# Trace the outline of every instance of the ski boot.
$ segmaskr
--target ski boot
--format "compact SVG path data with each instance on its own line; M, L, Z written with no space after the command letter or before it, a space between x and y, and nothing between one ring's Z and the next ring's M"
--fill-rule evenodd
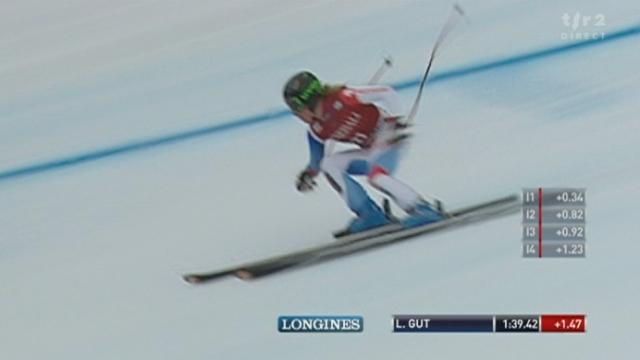
M441 201L437 200L433 205L422 198L411 210L407 211L409 216L405 219L402 222L405 227L410 228L433 223L440 221L448 217L443 208Z
M364 205L362 210L358 213L358 217L352 220L346 228L335 233L334 236L338 238L348 235L370 230L390 224L394 222L392 218L385 213L376 203L369 199L368 199Z

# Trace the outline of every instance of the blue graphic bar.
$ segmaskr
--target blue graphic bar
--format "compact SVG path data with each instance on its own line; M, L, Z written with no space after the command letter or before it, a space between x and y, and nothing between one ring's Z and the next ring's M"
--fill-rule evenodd
M393 332L401 333L416 332L494 332L494 317L491 315L393 315Z

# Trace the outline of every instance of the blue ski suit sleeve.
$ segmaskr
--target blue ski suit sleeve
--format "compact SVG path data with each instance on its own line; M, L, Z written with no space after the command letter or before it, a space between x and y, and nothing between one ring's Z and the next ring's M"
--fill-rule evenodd
M325 145L322 141L318 139L310 132L308 132L307 137L308 141L310 158L309 163L307 168L317 173L320 171L320 163L324 157Z

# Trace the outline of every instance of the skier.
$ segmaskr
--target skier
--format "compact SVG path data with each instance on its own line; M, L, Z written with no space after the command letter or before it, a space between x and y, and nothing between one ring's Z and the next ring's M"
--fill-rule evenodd
M352 176L366 176L370 185L388 196L409 215L403 222L404 226L410 227L438 221L444 218L439 203L434 207L410 187L393 176L399 161L401 153L406 146L408 134L402 131L407 128L400 121L402 117L397 93L389 86L351 86L323 84L315 75L307 71L302 71L290 78L284 88L283 95L286 103L296 116L309 125L307 136L310 154L310 160L307 166L297 177L296 186L300 192L312 191L316 184L315 177L322 171L331 185L342 196L348 207L357 215L340 235L368 230L389 224L394 221L370 198L362 186ZM325 142L329 140L356 144L359 148L340 152L325 156Z

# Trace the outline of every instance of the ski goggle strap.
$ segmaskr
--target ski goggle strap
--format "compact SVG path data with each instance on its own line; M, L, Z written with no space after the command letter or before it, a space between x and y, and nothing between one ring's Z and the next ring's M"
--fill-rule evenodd
M292 96L287 99L287 105L292 109L297 112L301 111L305 108L312 108L317 101L318 97L322 92L323 87L320 81L315 78L300 94Z

